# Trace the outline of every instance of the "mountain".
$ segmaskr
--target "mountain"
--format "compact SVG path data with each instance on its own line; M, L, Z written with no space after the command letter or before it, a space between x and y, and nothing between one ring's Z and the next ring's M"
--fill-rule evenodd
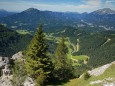
M33 31L37 30L35 29L38 25L39 24L44 24L44 28L45 26L46 30L49 30L49 27L51 31L52 30L57 27L58 29L58 27L62 27L64 25L71 25L70 21L71 22L74 20L72 19L76 19L77 15L76 17L77 13L64 13L60 12L44 11L40 11L34 8L30 8L20 13L12 15L13 16L9 16L1 19L0 21L2 24L6 24L7 26L8 27L15 30L18 29L35 30ZM77 23L78 19L78 17L76 21Z
M82 20L86 23L91 25L89 26L96 27L100 28L100 27L106 30L115 30L115 22L114 24L115 20L115 11L110 9L111 8L105 8L103 9L97 10L88 14L82 16Z
M9 57L15 53L21 50L25 49L25 48L29 42L32 37L29 35L23 35L19 34L15 31L11 30L7 28L2 25L0 25L0 56L9 56Z
M105 9L100 9L93 12L91 13L94 14L104 15L111 14L115 14L115 11L110 9L111 8L103 8Z
M39 10L35 8L30 8L22 12L29 13L30 14L34 12L34 13L39 12Z
M61 27L70 26L76 28L81 27L79 28L86 27L94 27L104 30L115 30L115 14L112 14L113 13L115 12L108 8L102 9L105 11L106 9L106 12L104 13L108 14L109 11L109 14L111 10L111 12L112 13L108 15L103 15L97 14L102 11L98 11L100 12L96 11L91 13L82 13L82 14L75 12L77 13L73 12L59 12L45 11L41 11L37 9L33 8L30 8L22 12L9 16L5 17L0 19L0 23L1 23L5 25L11 29L15 30L19 30L21 29L26 30L35 31L38 25L39 24L43 24L45 31L54 32L52 31L57 31L61 29L63 28ZM94 13L97 13L95 16Z
M0 9L0 18L12 15L16 13L17 12L9 12L3 9Z

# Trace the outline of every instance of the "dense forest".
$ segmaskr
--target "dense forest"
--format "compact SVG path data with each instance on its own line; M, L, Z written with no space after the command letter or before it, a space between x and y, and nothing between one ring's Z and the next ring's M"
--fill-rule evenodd
M81 28L77 28L77 29L69 27L65 29L65 32L61 33L63 31L59 31L61 32L57 34L54 34L54 36L62 36L62 35L66 37L69 37L70 41L75 45L77 44L77 39L79 39L79 44L80 48L78 52L74 52L73 55L86 55L90 57L89 61L88 62L89 66L94 67L96 67L110 62L114 60L115 58L114 50L115 48L115 31L107 30L109 31L101 31L103 30L97 31L92 30L94 31L91 30L94 28L87 28L87 27L83 29Z
M15 53L25 49L27 44L28 44L32 37L31 35L23 35L19 34L15 31L11 30L7 28L2 25L0 25L0 55L3 56L11 56Z

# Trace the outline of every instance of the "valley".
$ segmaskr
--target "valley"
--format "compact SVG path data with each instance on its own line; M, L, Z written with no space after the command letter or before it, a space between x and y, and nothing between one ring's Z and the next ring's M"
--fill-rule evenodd
M44 86L43 84L47 85L56 86L58 85L63 86L107 86L111 86L111 84L115 85L115 72L114 74L115 66L115 15L115 11L108 8L99 9L89 13L66 12L41 11L35 8L30 8L19 13L11 12L5 12L6 14L0 11L0 57L6 57L10 58L17 52L21 51L24 56L20 58L17 53L18 58L7 64L11 66L13 78L11 83L15 84L22 84L18 86L24 86L24 80L28 79L39 86ZM19 77L20 78L19 82L17 81ZM1 67L1 69L3 68L5 67ZM17 86L19 85L15 85L13 86ZM28 84L29 82L25 83Z

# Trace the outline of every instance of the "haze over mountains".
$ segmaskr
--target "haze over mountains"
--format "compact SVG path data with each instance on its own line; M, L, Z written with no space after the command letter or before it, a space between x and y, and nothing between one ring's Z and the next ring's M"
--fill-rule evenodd
M30 8L22 12L14 14L15 15L6 16L5 18L3 15L1 19L0 17L0 23L1 23L14 30L20 29L29 30L34 30L35 32L35 27L36 29L37 25L41 23L44 24L44 27L46 31L50 31L55 29L54 28L57 30L56 28L58 28L58 29L62 27L70 26L75 28L79 27L83 28L81 27L94 27L99 29L97 30L114 30L115 28L115 11L110 9L111 8L108 8L100 9L90 13L80 13L82 14L75 12L77 13L71 12L59 12L45 11L41 11L37 9L33 8ZM1 12L0 12L1 14L3 13Z
M15 14L17 12L10 12L3 9L0 9L0 18L3 17L9 16Z
M93 12L91 13L93 14L97 14L102 15L106 14L104 15L111 14L115 14L115 11L110 9L111 8L103 8L105 9L100 9Z

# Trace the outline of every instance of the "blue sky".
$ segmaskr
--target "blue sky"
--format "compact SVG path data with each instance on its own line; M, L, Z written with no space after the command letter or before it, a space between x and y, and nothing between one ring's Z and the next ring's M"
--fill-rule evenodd
M70 12L81 12L79 13L85 12L89 12L99 9L106 8L110 8L114 10L115 10L115 0L0 0L0 9L4 9L10 11L15 11L19 12L25 10L29 8L36 8L40 10L48 10L52 11L65 12L69 11Z

